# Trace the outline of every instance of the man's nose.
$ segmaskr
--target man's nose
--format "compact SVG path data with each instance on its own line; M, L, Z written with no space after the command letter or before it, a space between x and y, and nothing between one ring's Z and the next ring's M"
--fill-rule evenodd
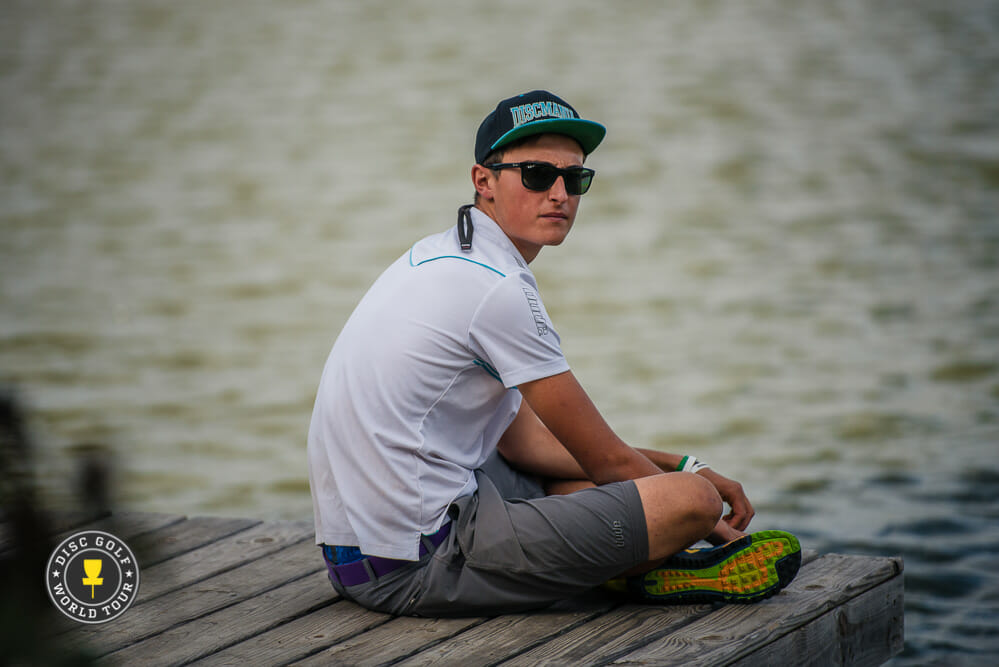
M551 186L548 191L550 199L557 201L563 201L568 198L568 194L565 185L563 176L559 175Z

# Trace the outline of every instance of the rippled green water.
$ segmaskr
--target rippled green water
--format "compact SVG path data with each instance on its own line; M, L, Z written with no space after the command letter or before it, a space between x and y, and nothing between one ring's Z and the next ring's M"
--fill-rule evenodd
M57 496L83 443L104 443L119 457L118 503L143 510L301 518L310 515L303 446L321 363L354 304L381 269L419 237L451 225L456 207L470 199L471 143L477 123L501 96L549 87L610 130L589 164L599 172L566 245L545 250L533 265L570 362L610 422L631 443L694 453L745 484L760 511L753 526L792 528L814 549L906 556L907 649L899 664L990 663L999 652L993 631L999 618L999 58L999 2L683 2L470 2L268 3L229 2L4 2L0 12L0 381L27 402L45 450L41 478Z

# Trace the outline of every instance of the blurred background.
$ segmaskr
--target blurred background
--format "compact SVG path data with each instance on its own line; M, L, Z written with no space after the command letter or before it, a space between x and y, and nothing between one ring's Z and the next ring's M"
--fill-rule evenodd
M609 128L606 141L587 163L599 173L565 245L545 250L532 265L571 365L610 423L629 443L696 455L745 485L759 512L753 527L795 530L809 549L905 556L907 649L895 664L995 664L999 602L999 2L598 2L594 0L435 2L52 1L5 0L0 9L0 388L19 395L41 448L36 473L47 499L63 507L73 504L67 481L79 463L104 452L113 462L113 505L119 509L268 518L311 518L304 443L321 366L339 329L374 277L417 239L453 224L456 207L471 200L472 143L478 123L504 96L546 87Z

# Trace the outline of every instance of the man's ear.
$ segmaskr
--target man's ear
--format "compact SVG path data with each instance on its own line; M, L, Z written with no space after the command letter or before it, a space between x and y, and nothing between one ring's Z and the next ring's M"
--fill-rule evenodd
M479 164L476 164L472 166L471 175L472 181L476 191L482 199L490 201L494 198L493 188L495 183L495 173L491 170Z

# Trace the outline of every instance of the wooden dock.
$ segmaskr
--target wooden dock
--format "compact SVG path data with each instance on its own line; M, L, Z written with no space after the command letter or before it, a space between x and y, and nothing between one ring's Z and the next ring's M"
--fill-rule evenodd
M665 607L630 604L598 591L535 613L455 619L425 619L373 613L339 597L329 585L311 523L125 513L70 526L68 520L58 527L64 537L83 529L105 530L123 539L136 555L142 571L138 599L122 616L101 625L84 625L60 616L54 631L56 639L86 650L103 664L141 665L334 665L429 664L480 665L666 665L881 664L902 650L903 616L902 561L897 558L877 558L807 552L798 578L780 594L757 605L694 605Z

